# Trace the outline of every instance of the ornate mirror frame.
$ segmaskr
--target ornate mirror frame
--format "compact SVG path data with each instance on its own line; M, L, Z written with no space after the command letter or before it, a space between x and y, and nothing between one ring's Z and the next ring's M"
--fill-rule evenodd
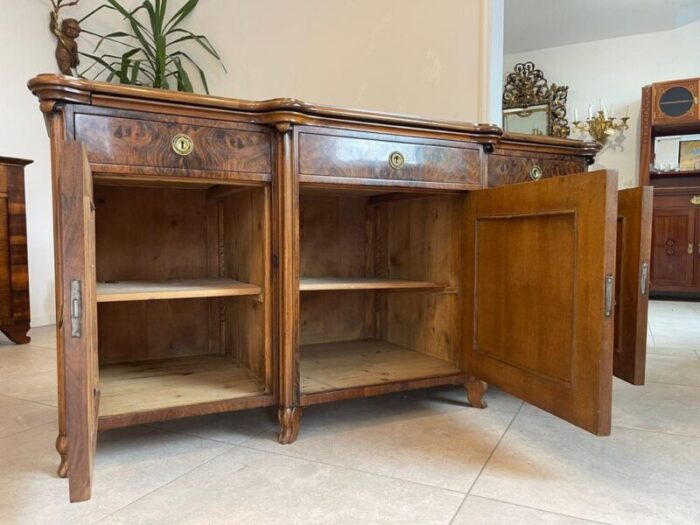
M566 105L568 93L568 86L549 85L542 71L536 67L533 62L517 63L513 71L507 75L502 98L503 110L516 109L527 110L536 106L546 105L548 109L547 114L547 135L564 138L569 137L570 129L566 115ZM505 113L503 125L505 126Z

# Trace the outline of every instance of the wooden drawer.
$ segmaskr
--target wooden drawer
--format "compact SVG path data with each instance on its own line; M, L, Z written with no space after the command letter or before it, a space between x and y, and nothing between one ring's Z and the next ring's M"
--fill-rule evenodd
M488 186L493 187L553 177L585 172L586 168L585 160L578 158L542 157L517 156L496 153L489 155L487 163L488 169Z
M304 182L438 188L475 189L480 186L480 170L481 148L476 144L424 139L420 141L406 137L380 134L344 132L335 133L325 130L321 133L314 131L300 131L299 138L299 167L300 181Z
M700 189L695 192L681 193L669 195L659 194L655 194L654 199L654 208L696 208L700 209Z
M84 143L91 163L110 166L140 166L148 168L157 168L262 174L272 174L271 134L266 128L241 125L237 127L233 124L220 121L171 117L166 119L154 114L133 114L126 117L80 113L75 115L75 139ZM192 149L188 155L177 154L172 141L179 135L184 135L191 139Z

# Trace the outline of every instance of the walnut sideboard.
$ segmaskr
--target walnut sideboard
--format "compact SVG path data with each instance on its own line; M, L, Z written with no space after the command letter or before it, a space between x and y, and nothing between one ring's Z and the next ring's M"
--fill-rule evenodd
M615 172L584 172L598 147L577 141L505 135L497 126L447 122L312 105L289 99L252 102L85 81L43 74L28 83L39 100L51 135L56 243L60 475L68 477L72 501L90 498L97 431L116 427L254 407L278 407L281 444L296 440L303 406L440 385L465 385L471 406L485 408L484 393L489 383L595 434L609 434L613 372L634 383L644 379L637 337L645 337L647 189L618 192ZM625 344L613 341L624 332Z
M30 312L25 201L24 167L34 161L29 160L5 157L0 157L0 330L15 344L25 344L31 342L27 334L30 327Z

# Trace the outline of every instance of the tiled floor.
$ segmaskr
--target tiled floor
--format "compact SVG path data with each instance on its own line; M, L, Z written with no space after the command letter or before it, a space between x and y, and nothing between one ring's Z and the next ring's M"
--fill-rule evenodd
M662 524L700 524L700 303L654 301L651 306L647 385L639 388L615 381L612 437L597 438L498 391L489 391L489 410L468 409L462 389L443 389L319 406L308 410L302 421L302 432L296 444L284 447L275 443L276 425L265 410L250 411L112 431L100 435L92 501L68 505L67 482L54 476L58 458L52 445L56 435L54 342L52 327L34 329L32 346L17 347L0 342L0 524L120 523L377 524L583 524L587 523Z

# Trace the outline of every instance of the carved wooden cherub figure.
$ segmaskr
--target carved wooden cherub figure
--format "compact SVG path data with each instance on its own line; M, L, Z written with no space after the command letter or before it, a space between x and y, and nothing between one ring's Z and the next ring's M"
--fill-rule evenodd
M75 6L80 0L75 0L64 5L62 0L51 0L54 7L51 13L50 29L58 40L55 55L60 70L63 74L70 75L74 75L73 71L80 63L79 59L78 46L76 40L80 34L81 29L77 20L72 18L67 18L62 21L59 29L59 12L62 7Z

